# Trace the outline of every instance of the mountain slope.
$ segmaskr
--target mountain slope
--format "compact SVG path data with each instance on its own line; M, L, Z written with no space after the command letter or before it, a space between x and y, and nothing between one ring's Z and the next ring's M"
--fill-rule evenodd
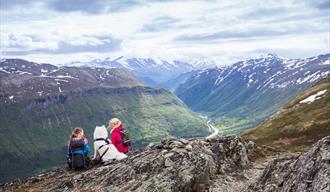
M145 145L152 141L158 141L162 138L173 136L187 137L196 136L202 136L208 134L208 130L202 121L194 116L178 98L169 91L141 86L141 82L129 72L118 69L60 67L60 68L50 65L43 65L21 60L7 60L0 63L2 71L0 83L0 144L2 148L0 155L1 160L0 181L4 181L18 177L26 176L38 171L65 163L65 149L66 142L73 128L79 126L84 128L87 137L92 145L92 134L96 125L107 123L111 117L119 117L123 122L126 128L130 131L134 147Z
M172 91L175 91L179 86L187 81L191 76L195 75L198 71L192 70L194 71L188 71L190 72L183 73L167 81L162 85L161 86L166 88Z
M284 106L282 110L275 116L253 129L249 130L242 135L245 137L254 140L261 145L268 145L280 148L284 148L294 150L299 150L302 146L307 146L325 136L330 135L330 76L310 88L304 91Z
M309 87L319 80L330 74L330 54L304 59L286 59L280 58L275 55L270 55L264 58L254 59L239 62L227 67L209 69L201 71L195 75L191 76L186 82L177 88L175 92L189 107L195 111L204 113L217 122L232 130L236 133L241 132L243 128L253 127L277 111L280 107L291 99L301 91Z

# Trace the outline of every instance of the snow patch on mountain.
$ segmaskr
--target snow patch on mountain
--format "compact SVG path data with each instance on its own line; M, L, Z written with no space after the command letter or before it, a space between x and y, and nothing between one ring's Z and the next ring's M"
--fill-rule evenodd
M309 104L316 100L321 98L321 96L325 94L327 91L327 89L324 89L324 90L317 92L317 93L310 96L305 99L300 101L299 103L307 103Z
M4 72L5 73L10 74L10 72L6 70L1 67L0 66L0 71Z
M328 59L323 62L319 64L321 65L330 65L330 59Z
M24 71L17 70L16 73L18 73L20 75L29 74L27 75L32 75L32 73Z
M69 81L68 80L60 79L55 79L55 81L65 82L68 83Z
M41 69L41 73L48 73L48 70L44 69Z
M302 77L297 79L296 83L298 84L302 84L308 81L311 82L313 82L321 78L321 77L325 77L326 75L330 73L329 71L322 72L318 71L314 73L309 75L306 77Z

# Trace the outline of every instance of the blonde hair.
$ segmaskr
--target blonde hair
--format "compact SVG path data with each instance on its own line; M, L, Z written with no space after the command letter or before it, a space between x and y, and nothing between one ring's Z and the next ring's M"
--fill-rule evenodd
M109 122L110 125L114 125L113 129L114 128L116 128L120 126L121 125L121 121L117 118L112 118Z
M71 138L72 137L77 137L79 134L84 132L82 128L78 127L74 128L74 130L72 132Z

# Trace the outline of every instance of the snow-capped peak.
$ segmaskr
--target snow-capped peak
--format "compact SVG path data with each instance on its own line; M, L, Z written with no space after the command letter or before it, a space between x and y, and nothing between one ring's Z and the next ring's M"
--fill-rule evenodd
M274 53L268 53L266 57L267 58L278 58L278 55Z
M197 68L201 69L210 68L217 67L217 64L212 60L208 58L202 58L197 60L196 60L192 62L192 65Z

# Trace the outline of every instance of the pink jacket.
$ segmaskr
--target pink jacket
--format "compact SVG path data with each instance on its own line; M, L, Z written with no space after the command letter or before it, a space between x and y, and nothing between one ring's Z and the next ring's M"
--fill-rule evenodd
M121 125L115 129L111 132L111 143L116 147L118 151L124 153L128 152L128 146L124 146L122 143L122 138L120 132L121 131L124 129L122 125Z

